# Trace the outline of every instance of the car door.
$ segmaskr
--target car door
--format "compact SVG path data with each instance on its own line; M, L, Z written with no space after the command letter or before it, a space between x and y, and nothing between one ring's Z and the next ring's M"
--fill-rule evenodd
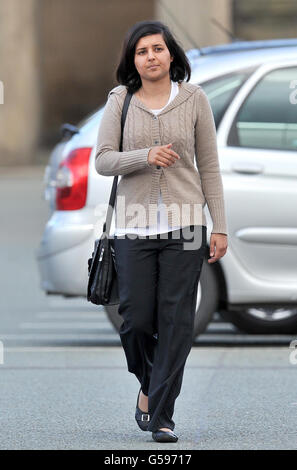
M297 119L296 89L297 61L288 60L280 63L267 64L260 67L242 87L223 118L218 134L221 168L223 173L230 239L229 243L235 256L247 276L252 276L264 281L293 285L297 283Z

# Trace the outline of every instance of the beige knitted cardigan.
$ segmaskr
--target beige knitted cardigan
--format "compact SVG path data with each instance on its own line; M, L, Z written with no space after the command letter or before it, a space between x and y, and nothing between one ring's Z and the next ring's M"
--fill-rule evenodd
M218 158L215 123L209 101L201 86L182 81L178 95L156 116L133 94L128 110L123 136L123 151L119 152L121 129L121 113L127 90L125 86L120 85L110 90L98 132L95 161L96 170L100 175L109 176L122 175L118 184L115 210L116 214L116 227L125 228L134 227L149 227L156 224L159 189L167 211L169 224L173 226L207 225L204 208L206 202L213 222L212 233L227 233L223 188ZM172 148L181 158L168 167L158 167L148 163L148 153L153 146L169 144L173 143Z

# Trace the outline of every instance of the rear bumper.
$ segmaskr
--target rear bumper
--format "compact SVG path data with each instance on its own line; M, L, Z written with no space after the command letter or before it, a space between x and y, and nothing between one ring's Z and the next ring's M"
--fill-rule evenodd
M86 296L88 278L87 261L93 251L95 238L94 233L94 225L88 222L87 214L77 213L73 210L72 213L59 212L55 212L47 223L39 246L36 254L36 258L40 277L40 286L45 292L66 295L71 295Z

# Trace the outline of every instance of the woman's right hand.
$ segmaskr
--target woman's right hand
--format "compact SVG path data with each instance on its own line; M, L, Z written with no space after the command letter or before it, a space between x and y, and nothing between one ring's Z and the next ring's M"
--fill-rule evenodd
M166 145L153 147L149 152L148 157L148 163L153 165L165 167L171 166L176 160L176 159L180 159L180 157L177 153L172 150L171 149L172 143L170 143Z

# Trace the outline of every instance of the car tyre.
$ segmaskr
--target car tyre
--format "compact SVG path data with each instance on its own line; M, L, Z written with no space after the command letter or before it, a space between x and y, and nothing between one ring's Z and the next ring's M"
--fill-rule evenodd
M240 330L245 333L252 334L295 334L297 331L297 310L296 306L278 307L262 307L242 306L242 308L237 308L236 310L232 310L232 306L226 311L221 311L220 313L223 318L236 326ZM280 317L279 319L271 320L272 315ZM280 318L281 314L284 317L288 311L286 318ZM263 319L260 318L262 315Z

